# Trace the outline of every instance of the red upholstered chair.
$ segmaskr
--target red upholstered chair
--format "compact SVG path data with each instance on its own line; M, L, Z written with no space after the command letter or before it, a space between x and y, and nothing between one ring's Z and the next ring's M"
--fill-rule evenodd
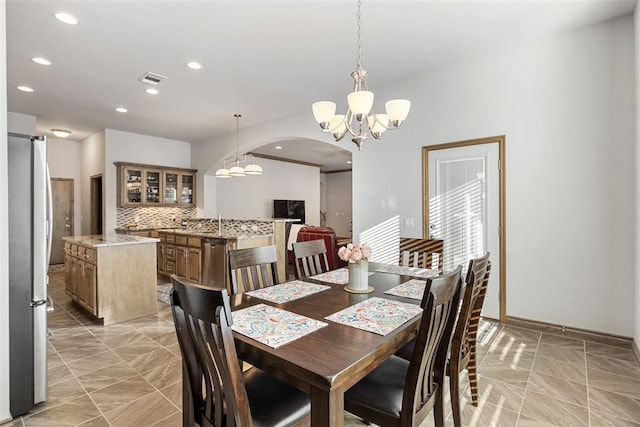
M327 254L329 269L332 270L347 266L347 262L343 261L338 257L337 252L339 248L335 231L332 227L325 227L305 226L298 231L297 242L303 242L305 241L322 239L325 241L325 245L327 249Z

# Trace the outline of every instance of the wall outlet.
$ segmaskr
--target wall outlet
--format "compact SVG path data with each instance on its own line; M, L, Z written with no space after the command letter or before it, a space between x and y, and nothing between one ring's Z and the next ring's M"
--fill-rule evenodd
M405 227L414 227L414 218L412 217L405 217Z

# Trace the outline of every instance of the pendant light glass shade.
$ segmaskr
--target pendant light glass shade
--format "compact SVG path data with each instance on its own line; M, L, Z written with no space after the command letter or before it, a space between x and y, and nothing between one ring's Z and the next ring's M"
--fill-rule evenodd
M225 168L221 168L216 171L216 177L218 178L222 178L226 179L227 178L231 178L231 175L229 175L229 170Z
M368 115L371 110L373 106L374 98L373 92L367 91L355 91L348 94L347 99L349 108L356 117L358 121L361 121L363 116Z
M246 175L258 175L262 174L262 169L259 165L255 164L254 160L252 160L252 163L246 166L245 165L244 171ZM253 159L253 155L252 158Z
M372 135L375 139L379 139L388 127L389 122L389 118L387 114L377 114L368 116L368 123L370 131Z
M229 175L232 177L238 177L245 176L244 168L243 168L237 164L236 165L229 169Z
M408 115L410 108L411 104L409 100L403 99L396 99L385 102L385 109L389 118L389 119L394 127L398 127L405 120Z
M320 101L313 104L312 108L315 120L318 122L323 129L328 129L330 121L335 114L336 108L336 103L329 101Z

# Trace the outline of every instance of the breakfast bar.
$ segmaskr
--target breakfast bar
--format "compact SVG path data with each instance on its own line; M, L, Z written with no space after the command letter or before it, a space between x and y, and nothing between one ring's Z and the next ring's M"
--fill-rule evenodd
M93 316L104 321L105 325L137 318L156 313L156 244L159 239L117 234L99 235L65 237L65 285L66 293L71 296L72 300Z

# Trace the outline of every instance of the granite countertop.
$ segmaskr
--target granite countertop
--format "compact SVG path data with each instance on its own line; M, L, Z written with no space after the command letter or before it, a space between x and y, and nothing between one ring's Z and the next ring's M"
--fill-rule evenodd
M161 233L170 233L178 235L182 235L199 237L212 238L231 240L244 239L260 238L265 237L273 237L273 233L259 234L255 234L243 232L233 233L235 232L224 232L221 235L216 232L210 232L200 231L181 229L165 229L163 230L157 230Z
M102 235L70 236L62 238L63 240L85 246L97 248L100 247L105 247L127 245L140 244L155 243L161 241L156 238L151 238L122 234L104 234Z

